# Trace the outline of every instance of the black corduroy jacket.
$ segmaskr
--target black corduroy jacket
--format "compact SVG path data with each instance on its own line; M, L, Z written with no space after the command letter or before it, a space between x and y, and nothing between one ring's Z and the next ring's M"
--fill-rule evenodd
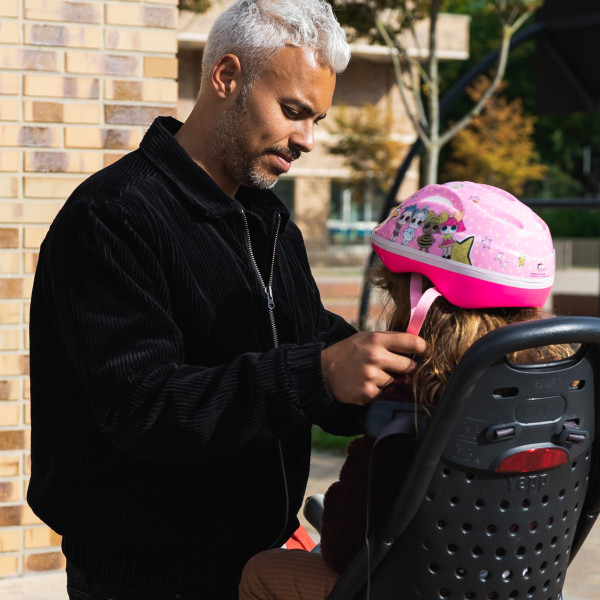
M357 433L357 410L339 405L326 390L320 366L321 349L355 332L346 322L324 309L311 274L301 234L274 193L241 188L235 200L228 198L172 137L181 124L170 118L158 118L137 150L88 179L74 192L56 218L42 246L32 294L30 330L32 438L32 471L27 500L36 514L63 537L63 551L75 566L101 579L141 589L200 594L207 598L228 598L234 593L244 562L257 551L283 543L295 529L309 469L311 423L318 423L340 434ZM248 250L248 232L259 270L266 281L279 222L273 279L274 315L280 345L275 348L265 293Z

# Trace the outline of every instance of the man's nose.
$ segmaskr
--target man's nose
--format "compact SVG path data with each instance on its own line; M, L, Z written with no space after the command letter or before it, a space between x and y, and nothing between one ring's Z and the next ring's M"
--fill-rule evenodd
M302 152L309 152L313 150L314 146L314 125L312 121L296 121L296 127L290 137L290 143L296 147Z

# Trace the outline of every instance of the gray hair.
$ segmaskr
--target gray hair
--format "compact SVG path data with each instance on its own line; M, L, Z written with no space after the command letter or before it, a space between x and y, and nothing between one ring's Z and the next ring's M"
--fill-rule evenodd
M299 47L308 46L314 48L316 56L337 74L344 71L350 61L350 52L345 33L333 13L331 6L324 0L237 0L232 6L220 14L209 34L203 56L202 67L204 81L220 57L230 53L237 56L244 70L248 87L260 76L269 58L278 50L287 45Z

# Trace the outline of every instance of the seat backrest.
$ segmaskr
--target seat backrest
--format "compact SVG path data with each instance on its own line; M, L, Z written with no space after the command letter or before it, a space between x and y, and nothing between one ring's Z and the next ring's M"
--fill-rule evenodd
M600 494L596 474L598 418L595 408L600 357L600 319L585 317L562 317L507 326L482 337L462 358L418 448L414 463L394 504L368 534L368 543L359 551L330 594L329 600L374 599L521 599L559 600L568 566L598 515ZM514 365L505 358L513 351L560 343L581 343L581 347L571 359L539 365Z

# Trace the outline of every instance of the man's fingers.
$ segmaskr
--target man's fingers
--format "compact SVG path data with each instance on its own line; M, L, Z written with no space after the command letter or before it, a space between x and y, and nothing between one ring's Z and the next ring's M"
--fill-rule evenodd
M382 336L382 342L389 351L396 353L410 356L415 355L422 355L427 353L427 344L423 338L415 335L402 332L380 332Z
M424 354L427 350L427 344L421 337L399 332L362 332L354 335L323 350L321 357L322 369L326 384L333 396L341 402L356 404L370 403L379 396L381 390L388 385L395 376L414 371L417 365L412 357Z

